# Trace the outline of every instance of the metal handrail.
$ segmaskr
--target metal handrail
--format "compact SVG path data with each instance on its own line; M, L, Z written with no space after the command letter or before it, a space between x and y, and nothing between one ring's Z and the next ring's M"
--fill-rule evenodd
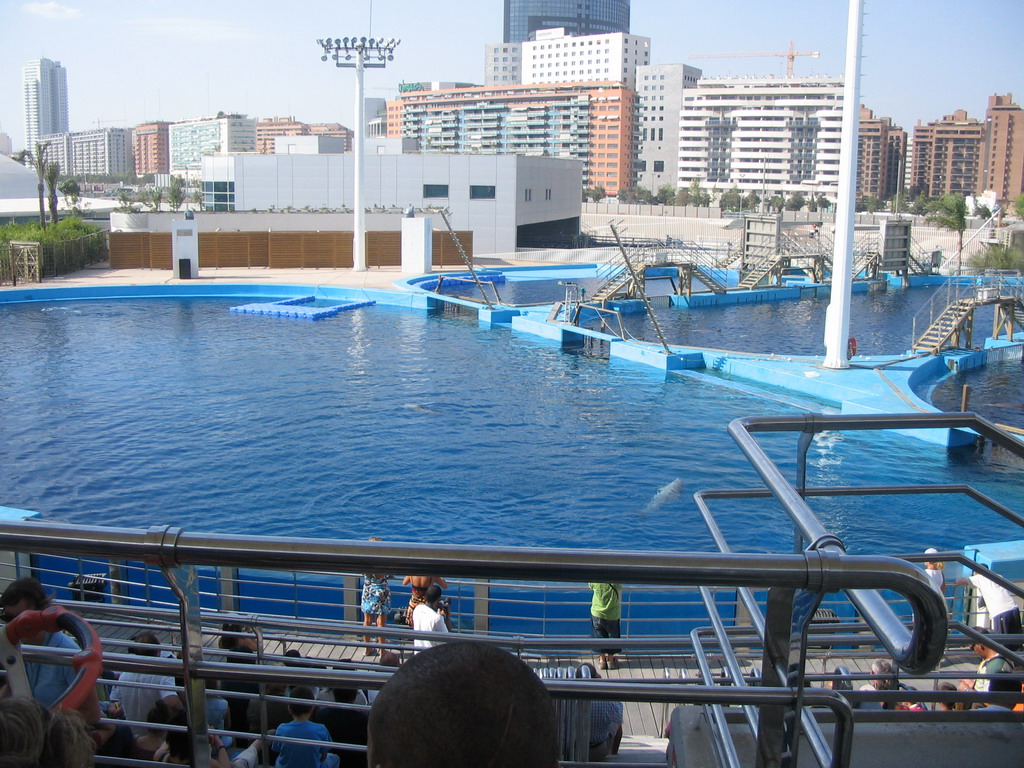
M756 432L801 432L805 451L811 435L827 430L923 429L948 428L971 429L1020 456L1024 456L1024 444L975 414L918 414L847 416L811 414L795 417L752 417L737 419L730 423L728 430L773 495L790 517L801 538L808 543L808 548L843 556L846 546L822 526L798 490L786 478L753 437ZM851 592L847 594L898 665L908 672L924 672L934 667L941 658L946 638L946 605L936 591L919 589L927 582L920 572L919 587L911 597L914 625L911 633L877 592ZM801 452L799 474L804 477L803 464L805 457Z

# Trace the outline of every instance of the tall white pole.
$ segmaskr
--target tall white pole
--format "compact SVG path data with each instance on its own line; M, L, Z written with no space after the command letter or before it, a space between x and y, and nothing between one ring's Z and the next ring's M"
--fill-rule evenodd
M367 271L366 256L366 232L364 190L364 135L365 131L364 108L364 52L361 47L356 50L356 71L354 146L354 195L353 271Z
M862 37L862 0L849 0L849 5L841 146L836 214L830 302L826 315L824 343L826 347L824 368L837 369L848 368L847 346L849 335L852 282L853 247L860 96L860 65Z

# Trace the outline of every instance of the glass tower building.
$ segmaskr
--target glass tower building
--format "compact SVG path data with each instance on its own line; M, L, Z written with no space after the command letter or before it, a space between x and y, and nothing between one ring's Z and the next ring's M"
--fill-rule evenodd
M580 36L619 32L630 33L630 0L504 0L504 42L511 43L529 41L537 30L562 27L567 35Z

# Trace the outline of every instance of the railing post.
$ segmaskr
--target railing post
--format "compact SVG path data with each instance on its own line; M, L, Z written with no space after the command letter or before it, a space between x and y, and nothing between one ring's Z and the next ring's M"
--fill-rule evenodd
M359 617L358 613L361 603L361 593L359 587L359 576L349 574L343 576L343 592L342 596L343 606L343 617L345 621L355 622L359 621ZM350 595L356 596L354 601L350 599Z
M195 666L203 661L203 651L199 581L195 568L190 565L163 565L160 569L179 601L181 636L181 653L187 713L191 734L194 768L210 768L210 752L208 738L208 727L205 704L206 700L205 682L194 674Z
M239 590L239 569L234 567L220 567L218 573L218 609L223 612L237 613L240 609Z
M474 618L474 627L475 631L485 633L489 632L490 579L484 579L474 583L474 606L473 610Z
M768 592L765 620L764 652L762 663L762 685L769 687L789 687L793 692L793 699L789 704L765 706L761 708L758 725L756 765L760 768L783 768L797 765L803 693L807 627L821 599L821 594L787 588L773 587Z

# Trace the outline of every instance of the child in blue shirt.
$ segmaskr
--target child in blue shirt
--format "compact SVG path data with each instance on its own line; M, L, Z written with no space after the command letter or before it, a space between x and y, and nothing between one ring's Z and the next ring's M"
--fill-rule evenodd
M331 740L328 731L324 725L310 721L314 709L312 689L302 686L293 687L290 697L295 701L288 706L288 710L293 721L279 725L274 736L327 742ZM321 747L311 744L299 744L274 740L273 747L279 754L275 764L276 768L339 768L339 755L329 752L327 747Z

